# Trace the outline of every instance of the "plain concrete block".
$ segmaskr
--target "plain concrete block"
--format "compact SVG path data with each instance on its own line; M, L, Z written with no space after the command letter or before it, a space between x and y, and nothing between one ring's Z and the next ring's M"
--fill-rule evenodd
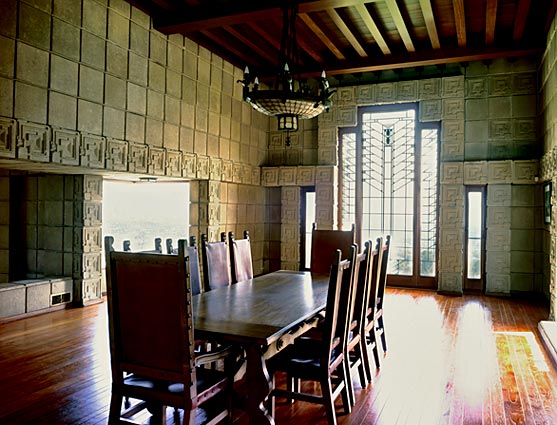
M127 110L136 113L140 114L145 115L146 111L147 94L147 90L143 87L132 83L127 83Z
M122 48L115 44L108 42L106 44L106 68L107 72L119 77L123 78L127 78L128 61L127 54L127 50Z
M12 283L0 283L0 318L8 317L25 313L26 304L25 299L25 286Z
M514 150L512 140L489 140L488 143L488 155L487 159L491 160L495 160L512 159Z
M3 58L0 62L0 75L7 76L5 77L14 78L15 49L15 40L2 36L0 36L0 58Z
M145 117L131 113L126 113L126 139L132 141L141 143L145 143Z
M51 288L51 294L58 294L66 292L73 292L73 279L66 277L61 278L50 278Z
M175 150L179 150L179 126L168 123L164 123L164 131L163 146L168 149ZM218 153L213 156L218 157Z
M149 75L148 82L149 88L156 90L162 93L164 93L166 86L166 76L165 69L160 65L152 61L149 61Z
M467 121L465 124L465 142L479 142L484 141L488 139L488 122L484 120L480 120L476 121Z
M13 38L15 38L16 34L17 16L17 2L13 1L7 2L2 2L2 13L0 13L0 34L3 34Z
M172 43L168 43L168 67L174 71L180 74L182 73L183 59L183 53L184 49L177 45L171 42ZM169 37L177 36L174 34Z
M489 98L489 109L488 114L490 118L507 118L511 117L511 99L510 95L505 97L495 97Z
M182 97L181 95L183 101L190 105L195 105L197 97L197 86L196 81L192 79L184 76L182 79Z
M147 29L150 27L150 17L144 12L137 8L132 6L131 11L131 17L132 21Z
M81 48L81 61L86 64L103 71L105 67L105 40L86 31L82 31Z
M148 60L144 57L135 53L130 51L129 54L129 79L130 81L143 86L147 86L148 79L147 75L148 69Z
M38 201L62 201L64 194L64 180L63 176L59 175L48 175L39 177L37 191L38 189Z
M147 97L147 115L162 120L164 117L164 109L165 105L164 104L165 100L163 94L153 90L148 90Z
M24 43L18 42L17 49L17 53L16 76L18 80L23 80L39 86L46 87L48 86L49 69L49 54L47 52Z
M183 58L183 71L186 76L194 80L198 79L197 78L197 68L198 70L197 63L198 59L197 55L188 50L185 50ZM186 46L188 43L186 40Z
M70 23L77 26L81 26L81 0L54 0L53 14Z
M79 90L79 96L84 99L93 101L99 103L103 103L104 87L104 74L98 70L82 65L80 67Z
M147 58L149 54L149 31L145 28L133 22L130 25L130 50Z
M50 297L51 285L49 280L40 279L42 280L30 280L26 282L22 281L25 287L26 291L26 312L31 312L43 309L50 307Z
M78 99L78 130L89 133L100 135L102 134L102 122L103 114L102 105L84 100Z
M50 50L50 25L51 15L24 3L20 3L19 12L19 20L18 35L21 40L32 45L46 50ZM5 8L3 4L1 8Z
M465 161L471 161L484 160L488 158L488 143L484 141L476 143L470 142L466 142L464 145L464 157Z
M73 96L77 96L78 92L78 63L68 60L56 55L51 55L50 87L55 90Z
M83 28L101 37L106 37L107 10L106 7L93 0L83 0L82 24Z
M50 92L49 99L49 109L48 124L66 129L72 130L76 130L77 104L77 98L55 92Z
M112 10L108 10L108 39L123 48L128 48L129 40L129 20L120 14Z
M123 139L125 135L125 113L124 111L108 107L104 107L103 134L108 137L111 137L119 139Z
M169 96L165 96L165 121L174 124L180 124L180 101L177 99Z
M13 98L13 93L14 81L10 79L0 77L0 115L2 116L9 117L13 116L13 109L14 105Z
M169 94L178 98L181 96L181 85L182 79L181 74L167 69L166 74L166 92Z
M56 18L53 18L52 43L52 51L62 56L78 61L80 56L80 30L76 27Z
M536 95L525 95L521 96L512 96L512 117L535 117L537 112L536 107Z
M126 81L122 79L117 78L107 74L105 76L105 105L117 108L124 109L126 108L127 92L127 88Z
M150 41L149 58L153 61L163 66L166 66L166 61L167 41L165 37L161 34L155 31L150 31Z
M28 120L37 123L46 123L47 90L16 81L15 96L15 115L20 119Z
M59 276L63 274L63 254L64 253L60 252L41 250L36 251L37 255L37 270L39 270L41 274L46 276L50 275Z
M152 146L162 146L163 129L163 125L162 121L157 120L148 118L146 120L146 143Z
M198 66L197 73L198 78L198 82L204 84L208 86L210 84L211 78L211 66L210 62L207 61L202 59L199 59L197 63Z

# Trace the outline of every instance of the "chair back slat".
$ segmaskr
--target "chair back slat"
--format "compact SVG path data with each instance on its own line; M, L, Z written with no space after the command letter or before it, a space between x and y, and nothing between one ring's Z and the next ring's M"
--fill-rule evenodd
M380 267L378 288L377 297L377 305L378 309L382 309L385 289L387 281L387 272L389 257L391 237L390 235L386 235L384 242L381 249L381 263Z
M208 242L206 233L202 235L202 251L203 261L204 283L204 290L207 291L214 289L231 285L231 274L230 270L228 246L226 240L226 233L221 232L221 242Z
M249 237L249 233L246 229L244 232L244 239L234 239L234 232L229 232L229 239L231 262L231 271L232 283L235 283L247 280L253 278L253 267L251 249L251 242Z
M174 256L146 253L120 252L106 251L108 301L113 377L117 383L122 379L122 372L136 373L146 378L171 380L189 385L195 378L193 343L193 327L191 307L191 292L188 277L188 264L185 254L185 241L179 240L179 254Z
M356 243L351 245L347 258L349 265L347 269L343 270L343 274L341 284L342 285L340 298L340 302L337 327L337 337L345 350L348 339L350 330L351 317L354 306L354 300L355 286L354 277L356 264L357 248Z
M355 241L355 234L354 227L350 230L346 231L342 230L317 230L314 224L312 232L311 259L310 268L312 272L320 274L325 274L329 273L331 262L330 261L336 249L340 249L344 260L349 255L351 246Z

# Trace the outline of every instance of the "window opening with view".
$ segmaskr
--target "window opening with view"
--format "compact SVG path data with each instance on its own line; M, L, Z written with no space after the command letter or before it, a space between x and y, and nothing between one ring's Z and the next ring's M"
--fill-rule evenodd
M438 146L439 132L437 123L418 123L416 105L395 105L388 106L361 108L358 127L339 130L341 174L340 213L343 230L355 223L358 241L375 240L378 236L390 234L392 239L388 271L392 283L410 286L436 287L438 184Z

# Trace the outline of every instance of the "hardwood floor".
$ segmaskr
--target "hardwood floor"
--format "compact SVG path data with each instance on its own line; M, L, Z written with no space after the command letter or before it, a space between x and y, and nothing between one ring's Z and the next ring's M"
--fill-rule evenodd
M339 404L338 425L374 424L397 425L471 424L557 424L557 376L555 367L544 350L538 335L537 323L548 316L548 309L540 302L479 296L449 297L430 292L389 288L385 302L385 325L389 350L370 387L356 390L357 403L350 415L344 415ZM85 308L64 310L0 325L0 424L91 424L106 423L110 396L110 371L106 314L106 303ZM301 423L308 425L327 423L322 407L301 402L291 405L277 400L276 424ZM247 417L238 409L235 420L236 425L247 424ZM168 423L173 423L172 411L168 409Z

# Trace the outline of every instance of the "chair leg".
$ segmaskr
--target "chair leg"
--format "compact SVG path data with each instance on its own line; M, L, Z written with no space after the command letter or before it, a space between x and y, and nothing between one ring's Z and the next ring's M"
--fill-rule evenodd
M361 388L366 388L371 381L371 375L368 375L367 371L369 364L366 368L366 363L369 363L369 359L367 354L367 350L365 346L365 342L361 338L356 347L360 361L358 368L360 382Z
M343 361L339 367L340 377L339 375L340 380L339 385L344 385L344 388L342 388L341 393L343 401L344 410L346 414L351 413L351 408L352 406L350 398L349 388L352 384L350 378L349 369L347 370Z
M378 348L378 344L375 325L373 326L369 333L369 340L368 345L371 346L373 352L376 368L380 368L381 366L381 359L379 355Z
M329 377L320 382L323 397L324 409L325 407L328 423L330 425L337 425L336 415L333 397L333 392L331 378Z
M195 425L195 409L188 409L190 410L185 409L184 412L182 423L184 425Z
M122 406L123 396L113 390L112 392L111 399L109 415L109 424L116 424L120 423L120 417Z
M381 340L384 353L388 352L387 351L387 347L385 333L384 325L383 320L383 316L380 316L378 319L378 328L381 329Z
M349 353L348 352L343 361L344 365L344 369L346 370L346 387L350 404L351 405L355 405L355 397L353 384L352 380L350 364Z
M299 380L291 375L289 373L286 380L287 382L287 390L290 392L299 392ZM295 403L294 402L294 399L290 398L285 399L291 404Z

